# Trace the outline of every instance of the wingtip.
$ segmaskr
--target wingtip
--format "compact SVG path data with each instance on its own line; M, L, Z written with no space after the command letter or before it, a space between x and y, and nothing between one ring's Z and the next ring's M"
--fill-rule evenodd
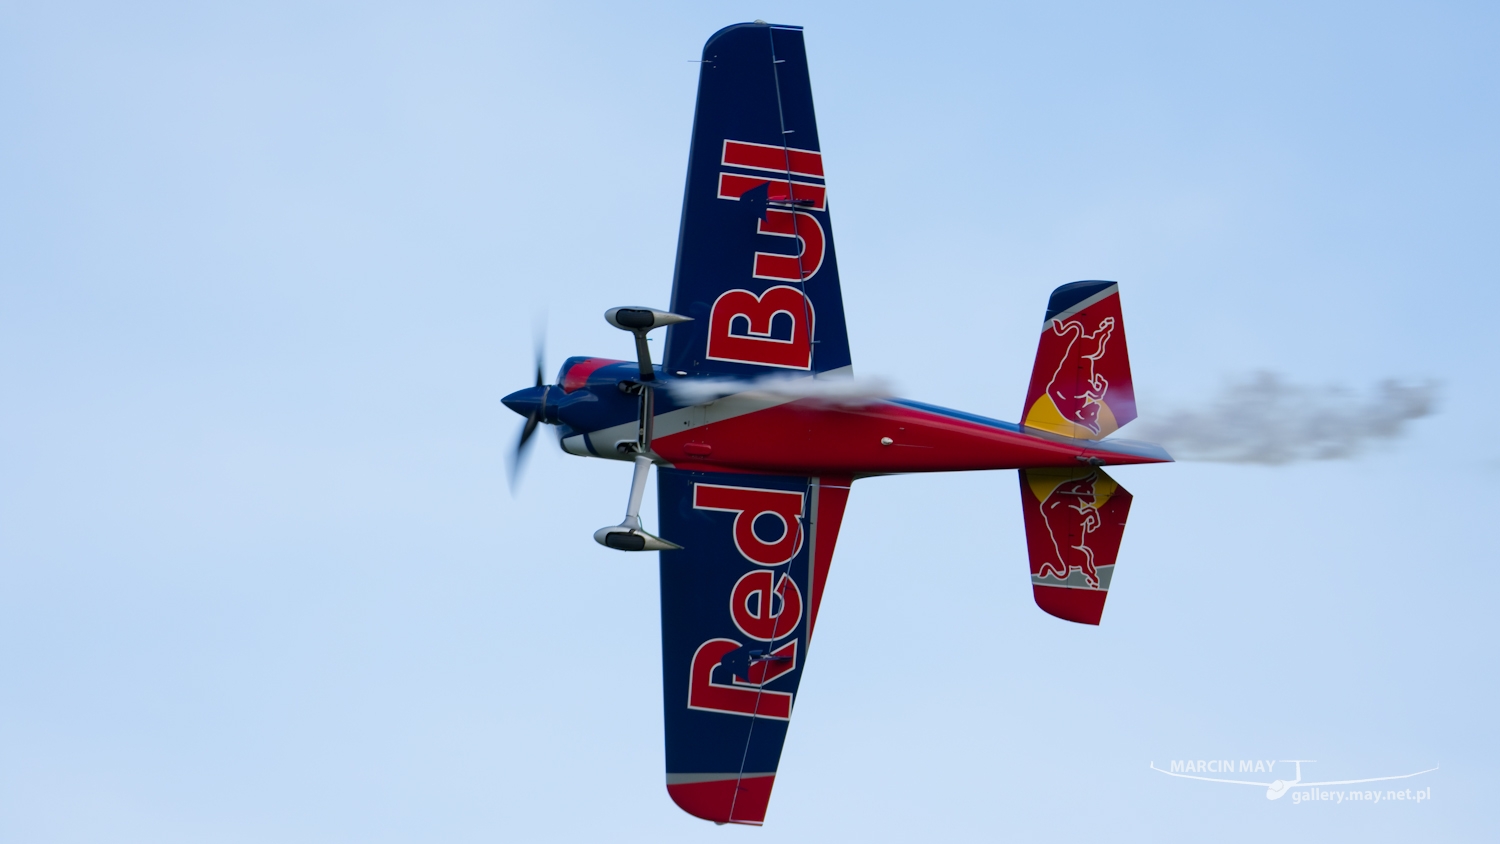
M1033 584L1034 601L1041 610L1057 618L1075 623L1092 626L1100 626L1108 590L1092 590Z
M670 797L679 808L695 817L720 824L763 825L775 776L771 775L693 782L668 782L667 787Z

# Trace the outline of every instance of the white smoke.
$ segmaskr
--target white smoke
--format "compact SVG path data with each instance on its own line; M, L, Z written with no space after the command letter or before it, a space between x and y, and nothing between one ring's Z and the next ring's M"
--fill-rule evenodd
M1228 384L1208 407L1177 411L1138 421L1130 435L1162 444L1176 459L1187 460L1277 465L1306 460L1329 460L1353 457L1370 442L1399 438L1408 422L1433 413L1438 389L1435 383L1404 384L1390 379L1380 382L1369 396L1360 396L1339 388L1312 388L1290 384L1274 373L1262 372Z
M705 378L676 379L666 383L674 398L678 403L697 404L733 395L755 398L815 399L831 404L842 406L858 406L889 398L893 396L889 383L883 379L856 377L817 378L787 375L767 375L752 379Z

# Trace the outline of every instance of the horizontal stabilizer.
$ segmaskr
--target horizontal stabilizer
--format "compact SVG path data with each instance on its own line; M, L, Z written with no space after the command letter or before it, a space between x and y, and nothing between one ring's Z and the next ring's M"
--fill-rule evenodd
M1069 621L1099 625L1133 496L1096 466L1060 469L1035 469L1019 471L1022 502L1034 597L1037 605L1047 613Z

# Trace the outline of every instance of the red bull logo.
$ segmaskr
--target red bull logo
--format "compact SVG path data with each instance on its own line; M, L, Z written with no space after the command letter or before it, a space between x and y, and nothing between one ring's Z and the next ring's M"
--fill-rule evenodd
M805 494L798 492L697 483L693 487L693 508L735 514L729 529L740 555L755 567L739 577L729 594L729 617L748 643L729 638L713 638L699 645L689 668L688 708L754 717L789 719L793 693L764 689L764 685L796 668L799 637L795 636L804 613L804 595L788 572L773 570L791 561L803 549L805 532L802 523ZM764 536L756 531L756 521L770 528Z
M1088 588L1100 588L1100 581L1095 550L1090 545L1090 536L1103 525L1100 511L1114 492L1117 485L1100 471L1093 471L1083 477L1063 480L1044 495L1038 494L1041 501L1039 507L1051 544L1051 555L1040 560L1035 573L1040 578L1052 577L1067 582L1073 572L1080 572ZM1044 476L1032 479L1029 472L1028 480L1034 491L1040 493L1053 479Z
M1132 497L1101 469L1081 467L1076 469L1027 469L1020 473L1023 510L1034 598L1043 611L1067 620L1098 625L1109 589Z
M708 359L793 369L810 369L812 364L813 307L811 303L799 289L779 284L758 296L748 290L736 289L723 292L714 303L711 311L707 355ZM776 329L779 320L784 337L778 337Z
M1024 508L1034 585L1107 591L1131 498L1130 494L1100 469L1033 469L1022 472Z
M1135 405L1118 294L1112 284L1109 290L1087 301L1086 307L1062 311L1046 321L1040 340L1022 424L1060 435L1096 440L1110 434L1135 417Z
M749 256L750 278L801 284L813 278L821 270L828 246L826 232L818 216L826 212L826 186L808 180L824 177L820 152L726 139L722 145L721 166L750 172L720 171L716 196L721 200L738 202L747 192L765 186L770 205L755 226L758 235L792 240L796 243L795 253L758 251ZM757 295L748 289L732 289L719 296L711 308L707 357L714 360L802 370L811 369L814 315L811 303L800 288L780 283Z
M1113 317L1105 317L1097 322L1092 332L1078 319L1051 321L1044 335L1037 363L1037 369L1050 368L1052 373L1043 395L1033 404L1027 415L1026 424L1066 435L1097 439L1118 428L1105 400L1109 390L1109 381L1100 370L1099 363L1107 354L1108 344L1117 324Z

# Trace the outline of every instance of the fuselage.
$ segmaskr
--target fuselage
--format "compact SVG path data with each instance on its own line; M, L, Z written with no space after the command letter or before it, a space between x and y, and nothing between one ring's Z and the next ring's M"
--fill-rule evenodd
M857 476L900 473L1133 464L1167 462L1172 459L1158 446L1126 441L1095 441L1064 437L973 414L902 399L863 399L801 398L750 389L695 403L678 402L676 386L689 379L656 369L651 454L657 462L682 469ZM635 363L596 358L571 358L563 366L556 384L519 391L505 398L506 405L525 416L540 407L542 420L559 425L562 449L572 454L630 461L638 433L639 398L630 391L641 377Z

